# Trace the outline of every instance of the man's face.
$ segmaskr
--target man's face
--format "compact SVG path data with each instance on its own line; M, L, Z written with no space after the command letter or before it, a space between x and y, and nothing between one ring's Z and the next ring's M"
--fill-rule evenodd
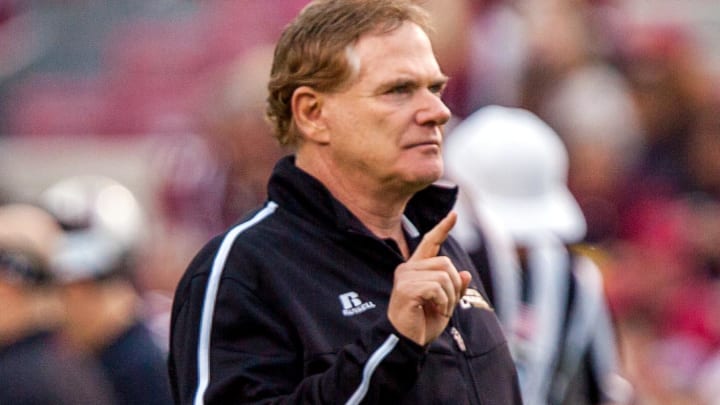
M358 73L342 91L327 95L322 112L329 129L331 157L336 168L371 187L389 188L414 192L440 178L443 168L441 149L442 128L451 116L450 111L439 98L447 80L440 70L427 35L416 24L406 23L388 34L363 36L349 54L351 63L359 67Z

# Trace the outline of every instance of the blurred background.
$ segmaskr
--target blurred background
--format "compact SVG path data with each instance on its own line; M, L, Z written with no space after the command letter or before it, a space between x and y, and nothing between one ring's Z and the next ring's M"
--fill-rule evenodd
M560 134L570 153L570 187L588 220L588 234L581 247L599 263L617 327L625 373L634 384L641 404L719 404L720 388L720 278L720 2L708 0L422 0L436 20L435 49L444 71L452 78L445 96L457 123L478 108L492 104L523 107L535 112ZM131 246L137 257L131 279L141 298L143 318L162 348L166 339L168 310L176 281L199 246L264 199L264 185L274 161L284 153L271 138L261 116L273 45L284 25L302 8L306 0L0 0L0 203L40 204L49 188L64 179L88 175L108 177L129 189L143 211Z

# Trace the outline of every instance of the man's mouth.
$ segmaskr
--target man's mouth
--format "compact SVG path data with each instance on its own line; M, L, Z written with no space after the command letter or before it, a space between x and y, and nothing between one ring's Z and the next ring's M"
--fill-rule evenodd
M420 147L427 147L429 146L440 147L440 143L438 141L432 140L427 140L429 141L425 141L412 143L406 146L406 149L410 149Z

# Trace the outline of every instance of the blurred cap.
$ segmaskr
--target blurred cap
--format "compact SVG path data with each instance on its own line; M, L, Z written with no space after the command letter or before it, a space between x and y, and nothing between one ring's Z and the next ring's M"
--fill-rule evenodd
M480 109L459 124L449 135L445 147L445 159L448 176L466 190L479 212L495 217L517 242L528 243L545 235L552 234L567 242L579 241L585 236L586 222L578 204L567 187L568 161L567 150L556 132L535 115L527 110L497 106L489 106Z
M0 206L0 278L13 283L24 284L41 284L50 280L50 274L47 267L51 255L61 234L61 230L54 218L46 211L38 207L26 204L9 204Z
M67 233L61 240L56 253L52 258L50 265L56 281L60 283L71 283L77 281L99 279L120 272L126 252L119 242L111 237L106 233L93 230L86 231L75 231Z
M51 268L59 282L70 282L91 279L99 279L118 272L138 244L142 234L143 216L141 207L134 195L128 188L113 179L102 176L90 175L82 175L63 179L52 185L41 194L40 200L42 204L57 220L65 231L51 260Z

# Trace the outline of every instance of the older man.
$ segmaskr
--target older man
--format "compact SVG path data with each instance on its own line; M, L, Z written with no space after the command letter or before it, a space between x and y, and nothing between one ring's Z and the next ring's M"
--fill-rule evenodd
M177 289L173 308L170 369L177 403L229 403L265 401L283 403L463 403L506 404L520 403L516 372L496 316L488 306L479 279L467 255L448 235L456 220L451 210L457 190L431 185L443 175L442 145L443 129L451 114L440 98L448 78L441 72L430 45L426 12L408 0L323 0L310 3L283 33L276 48L270 81L268 116L281 143L294 148L295 154L279 160L268 186L268 201L263 207L205 246L192 262Z

